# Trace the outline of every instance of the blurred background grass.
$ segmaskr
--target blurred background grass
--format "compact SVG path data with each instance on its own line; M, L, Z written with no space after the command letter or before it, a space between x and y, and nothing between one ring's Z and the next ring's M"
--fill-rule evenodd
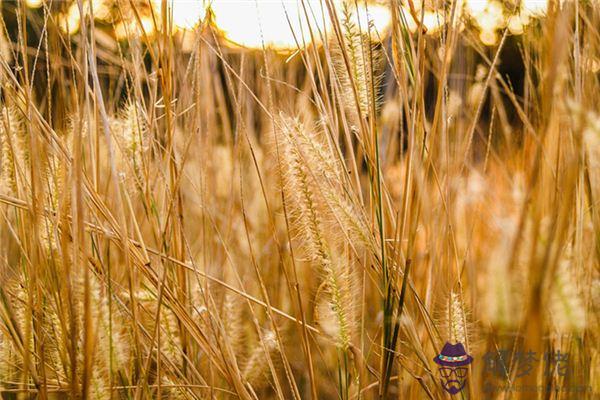
M445 342L461 342L474 358L463 391L454 397L478 399L595 399L600 391L598 341L599 273L598 156L600 149L600 9L597 2L505 2L472 0L443 2L287 1L2 1L1 98L0 391L5 398L361 398L446 399L434 359ZM557 368L556 354L569 354L566 370ZM533 351L533 364L522 356Z

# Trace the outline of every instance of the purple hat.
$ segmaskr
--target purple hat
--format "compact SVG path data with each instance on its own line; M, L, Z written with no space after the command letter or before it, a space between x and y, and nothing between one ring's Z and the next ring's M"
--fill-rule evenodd
M470 364L474 360L471 356L467 354L464 347L462 343L458 343L453 345L448 342L446 342L444 346L439 355L434 358L433 361L440 365L450 367L457 367L466 365Z

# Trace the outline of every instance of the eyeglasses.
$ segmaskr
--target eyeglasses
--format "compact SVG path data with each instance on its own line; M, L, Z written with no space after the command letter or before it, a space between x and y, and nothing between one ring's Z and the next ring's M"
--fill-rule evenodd
M468 371L467 368L439 368L440 373L442 377L446 378L450 378L453 373L459 378L464 378L467 374Z

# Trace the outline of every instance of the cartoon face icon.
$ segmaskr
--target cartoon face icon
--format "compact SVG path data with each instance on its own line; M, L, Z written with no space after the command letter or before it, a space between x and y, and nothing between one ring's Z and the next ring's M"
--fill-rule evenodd
M442 385L445 390L451 394L455 394L461 391L464 387L466 383L466 377L468 370L467 368L459 367L460 368L444 367L440 367L439 370L442 381Z
M461 342L453 345L447 342L438 356L434 357L434 362L440 365L439 370L442 387L453 396L458 393L466 386L468 370L467 365L473 361L473 358L467 354Z

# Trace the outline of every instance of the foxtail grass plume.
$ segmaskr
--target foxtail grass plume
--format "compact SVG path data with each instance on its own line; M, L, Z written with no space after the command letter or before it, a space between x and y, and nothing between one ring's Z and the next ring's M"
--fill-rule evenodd
M354 124L358 123L358 118L364 118L370 115L371 111L376 112L379 104L379 87L382 77L382 70L384 63L383 53L380 45L376 43L374 30L372 26L372 21L368 21L367 26L359 26L353 16L352 2L343 2L342 7L342 16L341 20L342 34L341 43L335 38L331 46L336 75L341 87L345 109Z
M515 313L513 299L513 281L509 273L507 264L508 260L508 254L510 247L510 240L504 239L491 253L487 269L486 287L482 288L484 294L485 304L485 311L484 316L492 326L500 328L508 328L514 326L520 318Z
M144 175L146 162L145 155L149 147L149 141L147 125L145 119L143 109L136 103L132 101L127 103L120 113L119 118L112 120L113 129L116 135L121 151L120 164L121 162L121 171L126 177L131 174L131 180L138 189L145 180Z
M315 319L323 329L326 334L333 340L339 348L345 351L349 349L356 331L356 309L357 311L356 299L358 295L358 286L353 278L353 274L348 265L341 260L336 260L333 264L329 271L325 272L324 280L319 289L316 296L316 302Z
M0 127L1 164L0 179L1 189L5 192L13 195L17 195L19 184L19 173L24 174L27 147L25 141L25 133L23 127L22 118L18 110L12 106L1 106Z
M254 347L254 349L247 360L242 370L242 374L245 380L251 385L255 387L264 385L268 383L269 369L269 363L267 359L269 357L273 363L275 361L273 355L277 348L277 341L275 333L271 331L268 331L264 333L263 332L262 343L257 343Z
M316 272L324 277L318 293L317 308L318 319L341 349L347 350L352 339L353 321L353 308L352 273L344 258L336 256L340 246L339 239L334 235L327 234L323 224L330 213L330 208L326 205L327 200L323 198L322 186L327 187L327 180L334 178L335 172L331 158L321 151L304 141L304 146L298 144L297 139L306 135L304 126L296 119L289 118L282 114L279 123L283 138L282 142L284 166L285 193L290 198L298 213L294 221L295 229L301 236L305 254L309 257ZM320 152L324 160L319 160L319 156L315 157Z
M462 343L466 345L468 343L467 330L467 316L461 298L460 293L455 291L451 291L448 297L445 313L445 318L447 333L447 335L451 343Z
M352 246L362 245L377 254L378 247L371 233L365 216L358 205L360 200L346 179L345 166L338 158L334 149L334 144L329 142L323 129L307 130L301 123L292 138L290 137L292 144L302 156L303 160L309 168L312 175L319 181L318 190L318 195L324 198L324 222L328 225L328 230L335 231L340 229L347 234Z
M364 247L375 253L378 253L378 246L369 229L366 217L358 205L359 200L352 187L348 184L344 173L345 167L338 158L333 148L334 144L329 142L323 130L309 130L299 121L281 114L281 122L286 142L284 153L286 162L286 185L290 188L289 192L298 201L296 188L304 188L303 179L310 187L303 198L306 206L309 199L318 210L317 219L321 229L331 234L328 239L335 238L335 248L342 239L347 239L352 247ZM311 214L310 210L306 208L305 213ZM292 164L296 172L292 173ZM339 232L344 232L340 238Z
M300 121L280 114L279 126L283 135L282 147L284 190L294 206L295 213L293 223L296 230L302 233L302 242L304 250L314 263L327 270L331 262L330 250L325 240L323 226L323 206L318 195L315 191L316 187L310 168L299 149L294 143L294 137L305 128Z
M562 333L579 332L583 331L586 326L586 314L584 304L580 292L575 282L572 270L572 263L568 260L561 260L557 269L549 297L550 305L550 314L557 330Z
M474 399L506 396L529 400L533 393L487 393L487 377L499 388L542 387L536 397L565 400L571 393L553 393L559 387L592 388L577 398L594 397L600 388L598 317L600 306L599 263L600 201L600 81L598 77L600 8L584 2L554 2L545 18L529 18L526 30L520 5L473 0L468 11L493 21L488 27L457 3L374 0L194 0L192 8L158 0L0 1L0 397L24 398L157 399L225 398L254 399L431 399L444 397L440 376L469 374L462 395ZM437 370L443 342L459 343L475 356L474 370ZM535 371L519 378L525 363L515 361L488 375L486 355L472 349L480 342L495 355L536 353ZM556 349L569 353L567 377L545 375L543 356ZM211 7L200 24L180 10L198 10ZM251 32L253 37L236 40L235 33ZM381 17L390 21L390 30L378 26ZM231 19L223 9L238 11Z
M242 315L243 303L240 297L230 292L224 293L223 303L221 307L222 319L224 329L224 333L233 350L238 354L243 353L243 346L245 342L245 333L243 327L243 313Z

